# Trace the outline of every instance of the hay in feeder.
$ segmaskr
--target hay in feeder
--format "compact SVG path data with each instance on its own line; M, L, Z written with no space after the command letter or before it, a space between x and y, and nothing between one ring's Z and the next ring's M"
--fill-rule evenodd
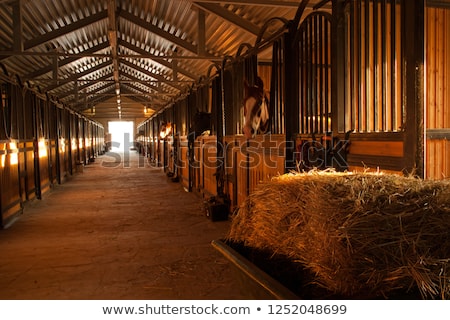
M300 264L315 275L311 280L321 287L344 297L365 298L389 298L393 292L407 292L411 290L419 290L423 298L449 298L450 291L450 182L425 180L389 174L371 173L343 173L314 171L309 173L283 175L261 185L246 199L233 218L232 224L227 240L286 256L295 264Z

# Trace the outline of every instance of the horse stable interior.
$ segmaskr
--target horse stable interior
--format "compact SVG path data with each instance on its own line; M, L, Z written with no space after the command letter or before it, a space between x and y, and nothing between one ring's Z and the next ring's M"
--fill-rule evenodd
M106 0L96 1L0 0L0 208L0 298L5 299L86 299L241 299L241 286L233 280L228 263L209 246L211 241L225 236L234 213L259 184L281 174L312 169L344 171L378 171L430 180L446 180L450 174L450 0L225 0ZM115 153L108 126L113 121L133 121L132 148ZM249 88L260 88L260 96L251 96Z

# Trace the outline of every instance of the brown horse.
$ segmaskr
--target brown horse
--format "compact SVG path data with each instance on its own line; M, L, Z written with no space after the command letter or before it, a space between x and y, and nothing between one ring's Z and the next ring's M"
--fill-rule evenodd
M160 122L160 127L159 129L160 133L160 137L161 139L165 139L166 137L172 133L172 124L169 122L162 122L164 121Z
M269 113L268 100L264 92L263 82L261 78L257 77L256 81L254 86L250 86L246 80L244 84L245 88L245 97L243 101L244 113L244 120L243 133L247 139L253 138L257 134L262 134L267 132L269 128Z

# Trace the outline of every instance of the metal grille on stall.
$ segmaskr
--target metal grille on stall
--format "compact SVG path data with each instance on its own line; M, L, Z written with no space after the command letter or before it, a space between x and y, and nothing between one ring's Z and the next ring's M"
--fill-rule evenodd
M298 80L299 122L298 126L299 132L296 142L298 154L297 165L298 170L309 170L313 168L325 169L336 165L330 155L336 143L332 135L332 109L331 96L332 92L331 81L331 53L332 49L331 38L331 13L318 11L304 18L295 35L294 44L298 50Z
M384 0L380 1L359 0L350 2L346 5L345 44L345 55L347 63L345 67L345 108L337 115L339 132L352 132L350 151L348 159L350 169L367 166L369 168L400 172L405 168L404 155L404 136L406 112L402 98L405 85L404 79L405 75L402 65L405 55L402 34L404 10L402 10L403 2L395 0L388 1Z

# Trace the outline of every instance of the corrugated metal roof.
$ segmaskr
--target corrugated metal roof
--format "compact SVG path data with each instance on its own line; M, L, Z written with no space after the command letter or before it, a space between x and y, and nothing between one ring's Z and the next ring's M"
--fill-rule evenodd
M253 46L266 22L275 17L292 20L301 1L277 0L222 1L212 0L107 0L100 1L81 0L0 0L0 62L8 71L55 97L74 110L90 112L96 105L96 114L91 117L118 117L117 92L127 101L128 105L122 108L122 118L144 117L143 105L156 112L168 105L206 74L212 63L221 61L225 56L235 56L241 44L248 43ZM266 28L265 35L273 34L280 27L274 22ZM308 6L309 11L322 0L310 0ZM23 30L18 35L14 30ZM325 3L327 9L331 3Z

